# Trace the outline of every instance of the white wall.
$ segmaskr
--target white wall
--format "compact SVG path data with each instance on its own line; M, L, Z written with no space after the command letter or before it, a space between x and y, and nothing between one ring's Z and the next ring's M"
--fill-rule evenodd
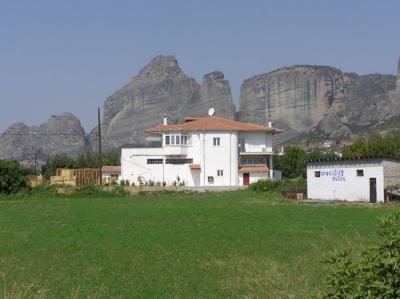
M201 168L200 181L201 186L234 186L238 185L238 132L215 131L213 132L207 131L205 132L199 132L198 146L199 152L198 151ZM213 138L220 138L220 146L213 146ZM217 170L223 170L224 175L221 177L217 177ZM214 177L214 184L210 184L208 180L209 175Z
M356 161L341 161L337 164L321 162L310 163L307 167L307 190L309 199L332 200L363 201L370 202L370 178L376 178L377 186L377 202L384 202L384 185L383 166L377 162L363 163ZM364 176L360 177L357 176L357 169L364 169ZM315 171L320 171L321 177L315 177Z
M267 173L254 172L250 173L249 174L249 183L254 183L258 181L259 180L263 179L267 179L269 178L269 174ZM243 173L239 173L239 185L243 185Z

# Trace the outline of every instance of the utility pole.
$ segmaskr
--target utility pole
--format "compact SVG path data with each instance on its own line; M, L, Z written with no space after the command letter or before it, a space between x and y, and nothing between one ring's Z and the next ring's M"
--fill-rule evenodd
M99 166L100 182L100 186L102 186L102 152L101 135L101 128L100 111L100 106L98 109L98 146L99 162Z
M34 156L34 160L35 174L37 177L38 173L37 158L37 153L35 148Z

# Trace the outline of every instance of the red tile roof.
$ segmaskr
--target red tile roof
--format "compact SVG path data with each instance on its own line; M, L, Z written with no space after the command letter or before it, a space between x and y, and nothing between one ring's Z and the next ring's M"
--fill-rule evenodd
M262 172L269 172L269 168L266 166L253 166L251 167L241 167L239 170L240 173L245 173Z
M190 164L189 167L191 169L201 169L201 168L200 164Z
M119 166L103 166L102 169L102 173L121 173L121 167Z
M265 132L269 132L277 134L283 131L275 128L252 123L248 123L235 121L214 116L208 116L195 119L193 118L189 121L181 124L171 125L166 125L160 124L145 131L152 133L157 133L169 131L203 131L201 130L210 131L244 131Z

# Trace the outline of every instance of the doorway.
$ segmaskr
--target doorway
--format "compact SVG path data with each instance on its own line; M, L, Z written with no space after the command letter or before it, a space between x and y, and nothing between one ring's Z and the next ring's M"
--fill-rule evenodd
M371 178L369 179L370 185L370 203L376 203L377 201L377 197L376 182L376 178Z
M250 178L250 174L248 173L243 173L243 185L249 185Z

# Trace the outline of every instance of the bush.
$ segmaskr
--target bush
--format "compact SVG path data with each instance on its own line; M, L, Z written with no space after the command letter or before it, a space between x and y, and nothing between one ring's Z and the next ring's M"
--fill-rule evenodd
M17 161L6 161L0 160L0 192L6 193L8 194L17 192L26 187L26 180L25 171Z
M251 191L262 192L269 192L280 191L281 183L280 181L265 179L263 179L249 185L248 189Z
M364 251L356 261L351 256L351 250L347 250L340 252L336 252L325 262L329 264L333 265L333 269L326 279L326 287L325 298L400 298L400 211L380 221L378 233L380 240L372 247L368 251Z

